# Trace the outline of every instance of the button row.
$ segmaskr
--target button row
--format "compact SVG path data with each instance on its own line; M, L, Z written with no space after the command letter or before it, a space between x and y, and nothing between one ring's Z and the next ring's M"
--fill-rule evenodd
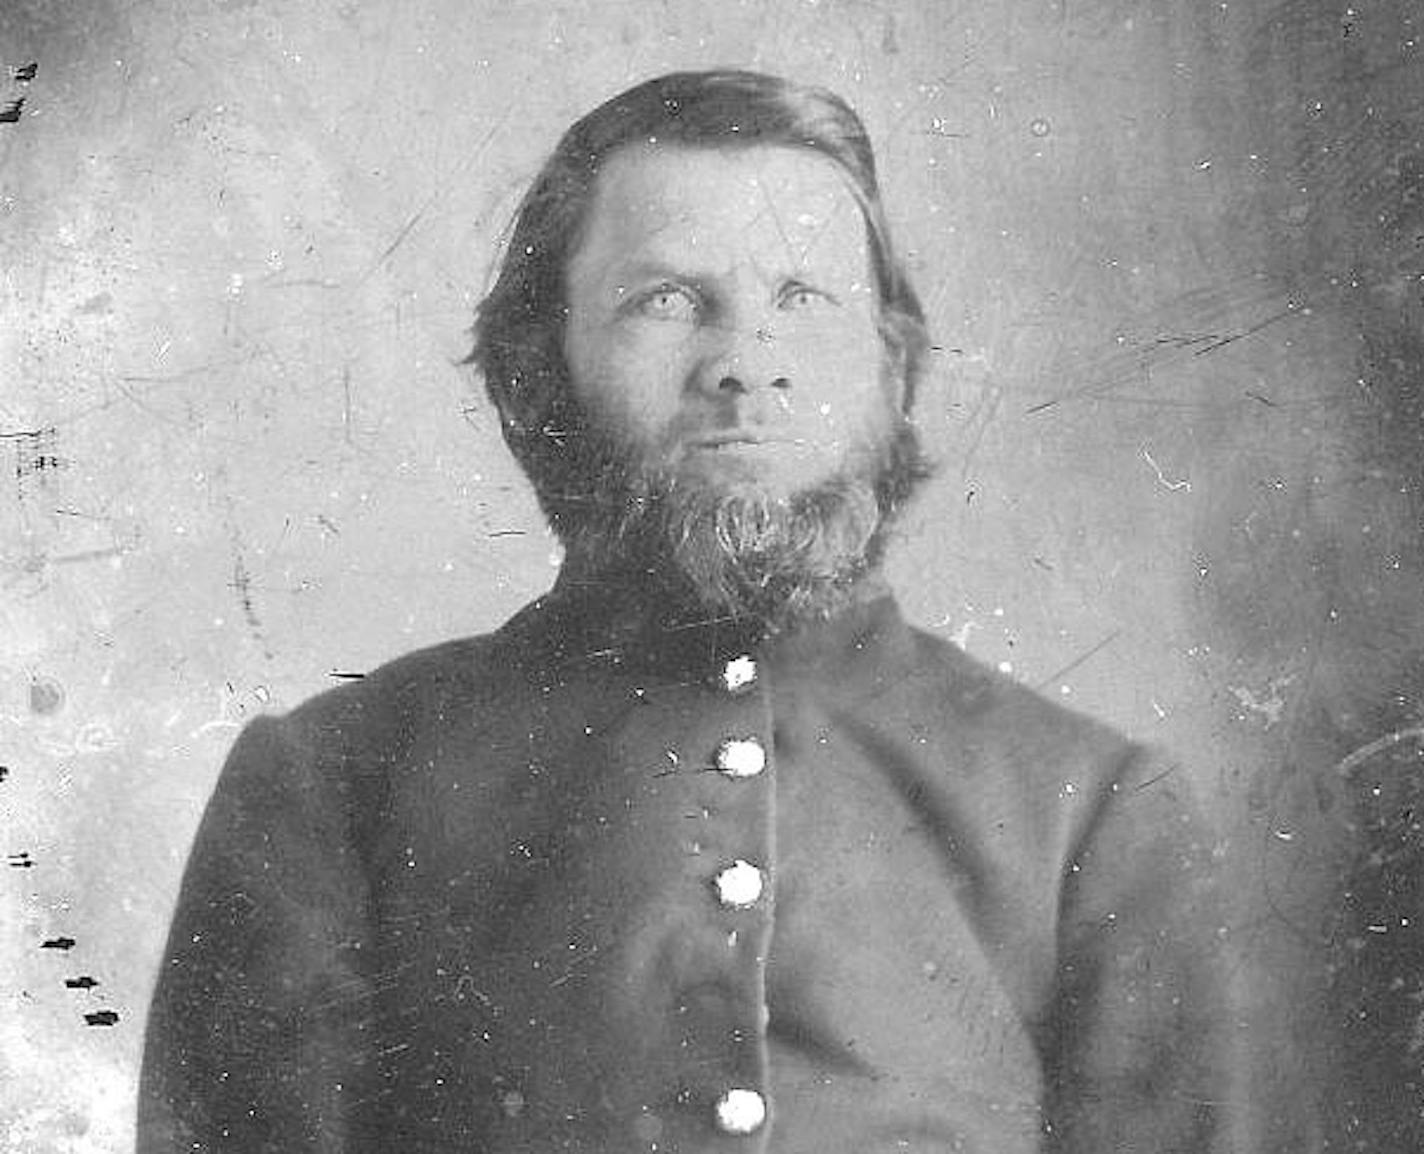
M729 1135L744 1136L756 1132L767 1120L767 1106L764 1097L754 1089L732 1088L724 1092L715 1103L715 1118L718 1129ZM719 901L725 908L742 909L755 905L764 892L765 882L762 870L746 860L738 859L715 876L713 884ZM714 765L717 770L732 779L745 779L759 776L766 769L767 757L764 745L755 737L723 740L715 752ZM722 685L728 692L738 693L750 689L757 677L756 662L749 656L740 656L726 663L722 673Z

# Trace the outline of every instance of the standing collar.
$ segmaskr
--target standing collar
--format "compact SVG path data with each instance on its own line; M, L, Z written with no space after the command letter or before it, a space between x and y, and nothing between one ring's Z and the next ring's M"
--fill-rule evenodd
M513 657L521 663L534 662L550 671L595 665L626 667L680 679L712 675L735 656L751 656L782 672L844 680L868 662L901 664L908 656L912 639L890 588L877 571L859 580L847 605L832 617L802 620L782 629L768 630L761 622L731 617L688 616L650 590L626 580L583 580L562 573L554 588L513 617L499 633L513 646Z

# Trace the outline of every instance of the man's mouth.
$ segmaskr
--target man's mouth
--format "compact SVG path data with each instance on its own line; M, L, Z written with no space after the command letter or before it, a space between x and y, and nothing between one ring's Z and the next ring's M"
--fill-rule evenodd
M689 443L691 448L697 450L715 450L732 449L761 446L773 446L787 443L785 438L772 437L755 431L738 429L723 431L692 438Z

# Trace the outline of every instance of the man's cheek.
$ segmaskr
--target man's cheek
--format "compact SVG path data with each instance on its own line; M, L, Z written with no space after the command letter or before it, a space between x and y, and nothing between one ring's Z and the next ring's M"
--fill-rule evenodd
M884 394L884 371L881 356L867 354L866 350L855 346L845 347L830 344L795 357L790 366L794 392L800 392L817 407L829 404L837 411L869 407L873 398Z

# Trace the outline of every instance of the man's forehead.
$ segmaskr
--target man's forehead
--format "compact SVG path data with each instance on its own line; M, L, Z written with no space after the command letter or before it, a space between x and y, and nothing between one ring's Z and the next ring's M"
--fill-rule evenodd
M622 148L604 162L584 236L602 240L603 257L645 260L679 256L688 251L711 253L732 248L750 249L802 263L815 258L864 262L866 246L865 222L847 176L836 163L817 151L787 146L759 145L718 148L650 143Z

